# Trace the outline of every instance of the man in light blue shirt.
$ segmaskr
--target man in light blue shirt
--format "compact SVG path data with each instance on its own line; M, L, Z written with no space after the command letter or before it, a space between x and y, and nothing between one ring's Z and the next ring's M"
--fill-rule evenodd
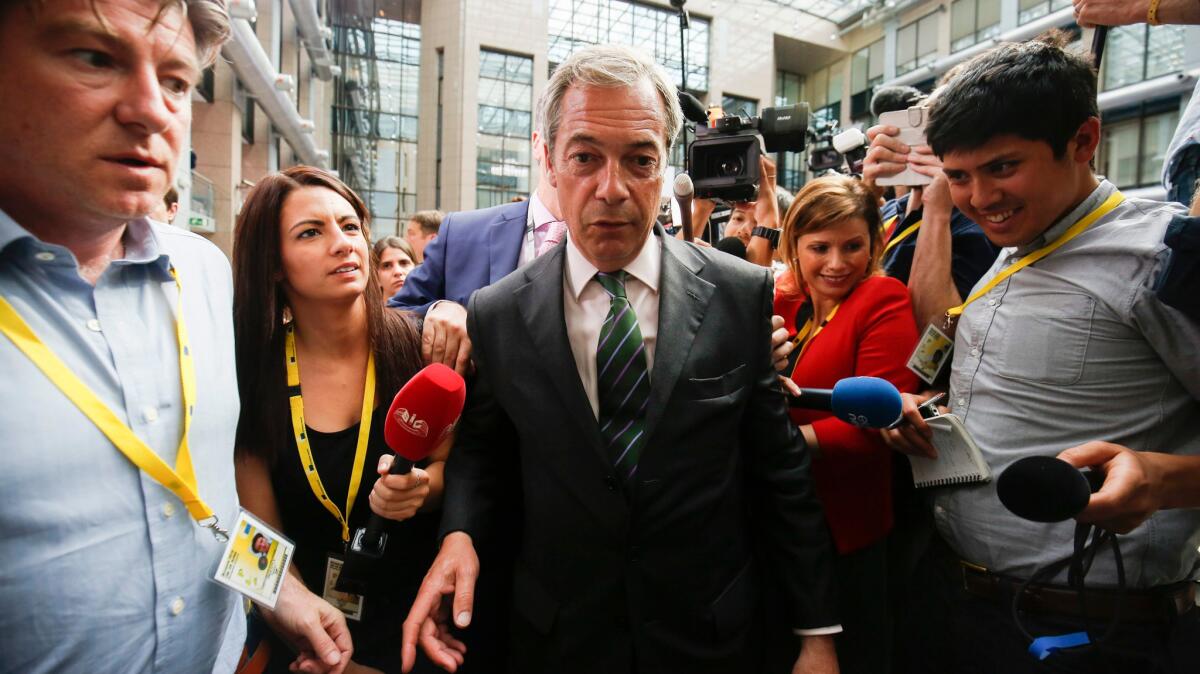
M200 528L176 495L137 468L20 348L13 328L23 321L56 358L155 454L174 467L185 425L177 320L186 326L195 375L194 415L187 438L200 497L228 527L238 512L232 445L239 411L234 364L230 267L220 251L199 237L144 218L170 186L190 120L190 95L202 65L211 61L230 28L219 0L32 0L0 5L0 234L0 299L20 317L0 316L6 337L0 337L0 494L0 672L232 672L241 652L246 620L241 597L210 581L223 548L208 529ZM342 616L291 578L269 619L301 645L303 671L341 671L349 658L349 639Z
M1178 205L1123 197L1110 182L1097 179L1089 166L1101 139L1094 72L1089 61L1048 43L1003 44L972 59L932 106L927 132L930 145L941 158L953 200L1002 252L973 290L957 321L948 401L995 477L1026 457L1050 457L1094 439L1180 457L1200 457L1200 327L1154 297L1154 285L1166 257L1163 234ZM925 565L929 576L913 586L929 600L921 622L946 621L925 633L922 658L948 657L949 663L924 663L921 671L1091 672L1193 672L1196 664L1200 613L1195 606L1195 581L1200 575L1200 511L1173 509L1155 513L1120 537L1121 562L1105 548L1084 563L1087 592L1059 568L1073 557L1075 523L1042 523L1022 519L1002 505L995 484L973 483L931 491L934 521L947 549ZM894 446L913 454L933 455L928 432L909 399L905 406L910 424L888 434ZM1100 646L1063 645L1054 638L1083 630ZM1013 114L1040 106L1053 114ZM1055 649L1044 662L1039 654L1045 647Z

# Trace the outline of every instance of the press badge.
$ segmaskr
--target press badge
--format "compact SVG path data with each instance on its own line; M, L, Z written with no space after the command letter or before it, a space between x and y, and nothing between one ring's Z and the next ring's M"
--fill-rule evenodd
M343 559L330 555L327 559L323 596L326 601L341 611L348 618L357 621L361 620L364 600L364 596L335 590L340 571L344 563Z
M928 384L932 384L949 361L953 346L953 340L933 324L929 324L908 361L907 367Z
M275 607L283 582L291 563L295 544L245 510L239 510L238 516L230 530L230 539L227 543L213 579L218 582L271 609Z

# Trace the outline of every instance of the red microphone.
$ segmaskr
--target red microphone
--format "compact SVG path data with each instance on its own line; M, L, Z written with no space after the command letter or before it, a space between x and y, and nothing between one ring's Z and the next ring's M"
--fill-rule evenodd
M422 369L397 393L388 411L384 428L385 443L397 454L388 473L404 474L410 471L414 463L424 460L452 431L461 413L465 400L465 381L454 370L440 363L434 363Z
M454 370L442 364L431 364L414 375L394 397L385 420L384 437L386 443L395 453L388 474L408 474L416 462L422 461L450 435L462 411L465 400L465 381ZM385 530L388 520L372 512L366 527L357 529L347 546L344 563L334 589L355 594L365 594L375 563L383 557L387 539Z

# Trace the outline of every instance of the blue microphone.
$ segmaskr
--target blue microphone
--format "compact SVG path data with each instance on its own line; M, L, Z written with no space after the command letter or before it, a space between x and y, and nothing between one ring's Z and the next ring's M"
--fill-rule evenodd
M873 377L852 377L839 380L832 390L802 388L800 397L789 397L789 406L809 409L831 411L836 417L857 427L879 429L888 427L898 420L902 413L902 398L895 386L885 379Z

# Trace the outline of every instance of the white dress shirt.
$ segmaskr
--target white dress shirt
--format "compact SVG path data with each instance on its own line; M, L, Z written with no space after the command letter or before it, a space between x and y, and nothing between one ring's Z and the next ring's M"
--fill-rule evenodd
M568 233L564 273L563 296L565 319L568 337L579 375L593 412L598 418L598 391L596 357L600 331L609 311L611 300L608 294L594 277L599 270L585 258ZM662 254L661 243L655 234L647 237L636 258L624 268L628 275L625 283L627 297L636 316L645 346L645 354L648 371L652 371L655 351L659 311L659 284Z

